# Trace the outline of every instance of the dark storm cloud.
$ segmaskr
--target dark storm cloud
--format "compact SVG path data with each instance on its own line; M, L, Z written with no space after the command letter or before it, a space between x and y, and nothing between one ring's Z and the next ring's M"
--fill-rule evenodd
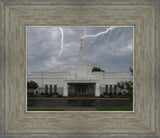
M67 71L74 67L77 63L79 54L80 40L83 35L95 35L100 32L104 32L108 27L63 27L64 37L64 48L60 57L59 54L61 47L61 35L59 27L28 27L27 32L28 60L28 71L58 71ZM107 71L116 71L114 72L123 71L128 71L128 69L133 63L133 32L132 27L117 27L109 32L101 35L97 37L84 38L83 43L84 55L85 63L90 67L97 66L102 68Z

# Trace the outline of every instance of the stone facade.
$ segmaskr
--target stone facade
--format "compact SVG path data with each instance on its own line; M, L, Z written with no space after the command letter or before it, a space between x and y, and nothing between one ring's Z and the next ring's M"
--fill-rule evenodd
M97 97L100 96L101 93L105 92L114 93L118 93L118 89L116 86L117 82L124 81L130 81L133 79L131 73L129 72L92 72L92 70L85 65L83 58L83 48L81 44L80 49L80 54L77 66L69 71L70 72L34 72L28 73L27 78L28 81L32 80L38 83L39 87L35 92L40 93L46 91L49 93L54 92L56 92L63 95L64 96L68 96L74 92L74 90L76 94L81 94L85 96L85 92L86 93L93 95ZM93 92L92 94L89 92Z

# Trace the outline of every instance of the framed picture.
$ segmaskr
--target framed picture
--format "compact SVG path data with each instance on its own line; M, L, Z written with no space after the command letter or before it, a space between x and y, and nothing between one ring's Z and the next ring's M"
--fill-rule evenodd
M131 26L121 27L117 26L111 27L56 27L50 26L44 27L32 26L28 26L27 29L27 111L133 111L133 38L133 32L134 28Z
M6 136L90 136L102 137L109 136L159 136L158 114L159 110L158 106L159 102L158 95L158 40L158 2L102 2L2 2L2 89L2 135ZM102 81L103 85L94 80L91 75L85 83L84 78L89 72L92 76L97 68L104 77L104 71L101 66L97 66L91 72L84 66L83 55L83 45L85 42L83 35L79 41L79 51L78 68L72 70L72 79L64 79L62 95L60 91L58 80L49 84L46 80L46 73L41 69L41 75L32 74L27 73L30 64L27 64L34 53L38 53L36 57L40 57L39 48L30 50L31 55L28 50L29 46L29 37L35 41L35 36L40 35L42 39L46 37L46 33L37 33L33 34L33 30L29 33L29 28L33 29L36 28L52 27L59 28L61 35L65 27L68 28L82 28L88 27L92 28L101 27L95 35L101 32L105 33L117 27L132 27L133 55L133 76L129 79L133 79L133 109L125 111L120 110L112 111L105 110L101 111L65 110L63 112L58 110L54 111L45 110L28 111L29 104L27 96L37 96L41 90L38 90L35 82L28 82L35 80L40 76L45 78L38 80L46 82L41 84L46 95L50 94L48 98L66 98L87 94L87 96L94 96L99 99L101 95L109 96L100 90L100 86L104 87L105 82L107 82L107 78ZM60 53L52 53L61 55L63 51L63 40L61 36L60 41ZM39 45L43 51L46 45L40 45L46 41L39 41ZM48 55L47 50L43 57L38 59L42 61ZM104 92L112 91L112 85ZM80 67L83 71L76 74ZM88 88L89 86L94 93L90 93ZM34 91L29 91L28 88L35 88ZM75 58L70 58L73 64ZM94 34L82 34L85 36ZM48 74L53 80L52 74ZM35 66L35 62L30 62ZM43 65L38 67L43 69ZM54 89L54 95L51 94ZM126 33L129 37L129 32ZM99 50L100 45L97 45ZM123 76L126 79L125 73ZM113 89L116 93L116 89ZM105 27L106 31L103 30Z

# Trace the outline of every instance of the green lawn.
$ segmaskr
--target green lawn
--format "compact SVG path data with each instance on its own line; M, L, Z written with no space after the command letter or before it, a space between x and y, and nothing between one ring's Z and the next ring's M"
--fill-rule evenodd
M99 111L133 111L133 107L97 107L95 108Z
M115 98L133 98L133 96L131 95L111 95Z
M27 111L65 111L62 109L27 109Z

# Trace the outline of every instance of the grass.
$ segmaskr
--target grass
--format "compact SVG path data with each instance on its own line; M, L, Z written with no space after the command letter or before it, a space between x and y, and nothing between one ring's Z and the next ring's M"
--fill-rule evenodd
M27 111L65 111L62 109L27 109Z
M97 107L95 108L99 111L133 111L133 107Z

